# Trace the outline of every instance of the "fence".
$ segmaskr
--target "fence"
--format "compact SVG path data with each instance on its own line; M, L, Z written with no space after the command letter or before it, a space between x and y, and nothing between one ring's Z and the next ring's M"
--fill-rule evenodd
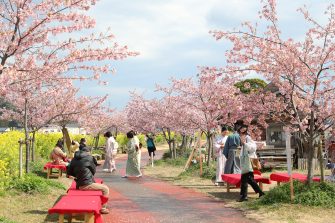
M307 170L308 166L308 164L306 163L308 163L306 158L299 158L298 161L298 169L305 170ZM319 170L320 164L319 165L319 160L314 158L312 163L313 165L313 169L315 170Z

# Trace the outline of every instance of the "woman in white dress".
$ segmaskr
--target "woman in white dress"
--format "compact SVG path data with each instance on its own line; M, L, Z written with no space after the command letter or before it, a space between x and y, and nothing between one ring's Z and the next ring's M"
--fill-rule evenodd
M215 146L217 161L216 174L216 178L215 185L219 185L219 183L223 183L221 175L224 173L225 164L226 162L226 158L223 153L224 145L227 139L229 131L228 130L224 125L221 130L221 135L217 137L215 142Z
M105 161L103 166L103 170L105 171L112 172L116 170L116 166L115 161L117 153L117 149L115 146L115 140L111 133L111 132L107 131L104 135L106 138Z

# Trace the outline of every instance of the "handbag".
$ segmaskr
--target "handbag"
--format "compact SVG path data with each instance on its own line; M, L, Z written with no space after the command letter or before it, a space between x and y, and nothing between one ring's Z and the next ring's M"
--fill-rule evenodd
M261 170L262 167L260 162L258 158L250 158L251 165L254 171L255 170Z

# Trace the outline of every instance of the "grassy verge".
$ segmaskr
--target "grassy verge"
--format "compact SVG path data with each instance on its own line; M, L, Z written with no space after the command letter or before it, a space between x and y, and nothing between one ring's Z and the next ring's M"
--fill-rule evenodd
M221 200L228 206L240 209L244 212L247 217L262 222L280 223L284 222L291 223L305 223L309 222L322 223L331 222L334 220L335 210L332 205L329 206L327 202L329 202L328 198L324 196L325 203L318 207L286 203L273 203L261 204L257 194L254 193L250 186L248 196L250 201L243 203L236 202L239 196L240 188L232 189L230 193L226 193L226 186L215 186L211 178L213 177L214 163L209 167L204 166L203 172L206 177L199 177L199 165L192 165L187 172L183 172L183 168L186 162L186 158L180 158L177 160L168 160L170 159L156 161L155 165L153 168L149 166L145 168L145 174L154 177L167 181L179 186L190 188ZM264 185L264 191L268 193L273 188L277 186L275 182L269 185ZM306 203L314 197L318 195L312 193L301 197L301 199L306 199ZM272 172L267 172L262 175L269 176ZM303 187L299 187L299 190L303 191Z
M61 196L66 193L66 188L70 187L71 180L67 178L63 177L59 179L46 179L46 173L41 172L42 167L40 163L36 162L35 164L31 169L33 173L25 175L23 178L12 178L7 184L6 190L0 191L0 223L23 223L57 222L59 218L55 215L48 215L48 209L52 207Z

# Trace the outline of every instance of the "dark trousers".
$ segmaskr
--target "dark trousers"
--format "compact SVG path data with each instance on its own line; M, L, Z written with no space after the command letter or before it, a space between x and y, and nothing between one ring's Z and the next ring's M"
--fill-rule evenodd
M153 156L155 156L155 152L156 148L154 147L148 147L147 150L148 148L149 157L151 157L151 153L153 153Z
M249 173L242 174L241 177L241 189L240 193L241 197L245 198L247 197L248 185L249 183L252 187L253 189L256 193L262 193L262 191L257 183L254 179L254 176L253 172L247 172Z

